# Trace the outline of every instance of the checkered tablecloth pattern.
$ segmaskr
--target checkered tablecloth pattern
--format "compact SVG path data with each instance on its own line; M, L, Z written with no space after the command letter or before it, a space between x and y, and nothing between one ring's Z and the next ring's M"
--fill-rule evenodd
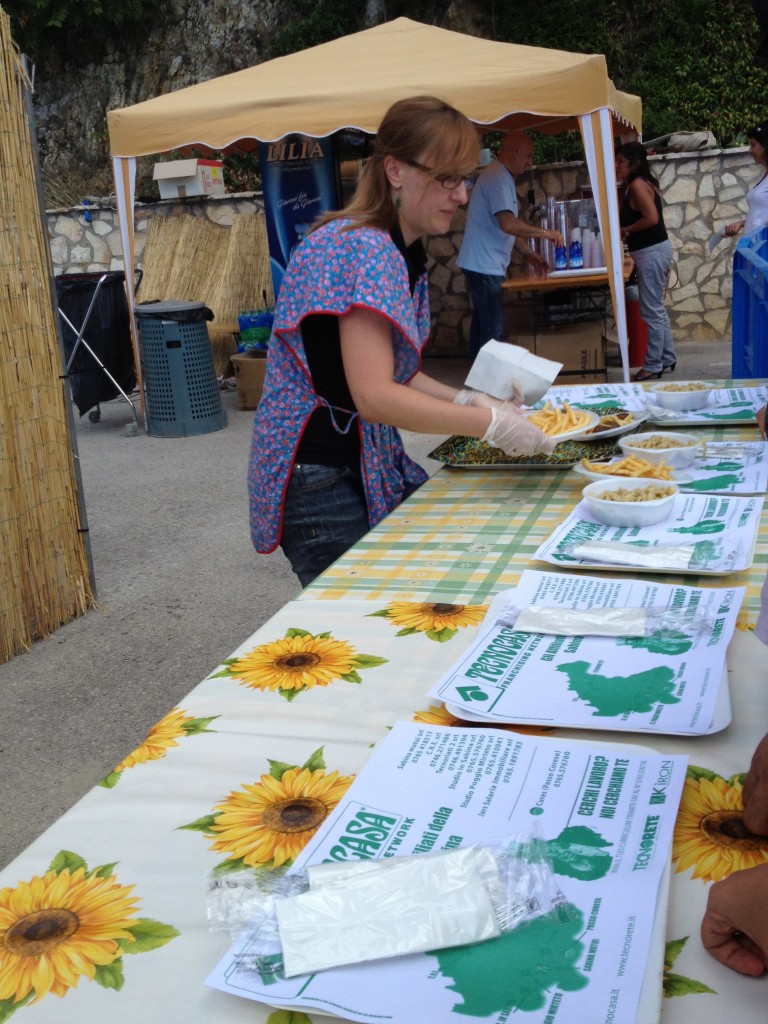
M570 471L530 469L473 469L444 467L303 592L302 598L319 600L355 597L368 600L393 599L483 603L500 590L514 586L525 567L546 568L545 564L531 561L536 550L579 502L585 480ZM764 511L751 569L726 576L654 574L652 578L695 585L739 585L748 587L740 624L754 624L759 607L761 587L768 568L768 514ZM756 440L752 427L730 427L694 431L708 440ZM642 572L622 573L642 577Z

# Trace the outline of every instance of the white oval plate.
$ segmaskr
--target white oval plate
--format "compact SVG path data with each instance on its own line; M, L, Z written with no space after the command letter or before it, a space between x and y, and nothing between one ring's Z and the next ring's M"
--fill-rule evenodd
M591 418L590 423L585 426L579 426L563 433L546 435L551 439L559 441L568 438L572 438L582 434L587 430L594 426L599 421L600 417L597 413L585 410L578 410L587 412ZM532 415L541 410L528 410L523 413L528 419ZM604 437L606 433L601 433L598 437Z
M612 479L620 479L624 481L635 480L657 480L657 478L643 477L630 477L623 475L612 476L608 473L598 473L589 471L579 463L572 467L572 471L578 475L593 481ZM677 483L689 483L694 479L691 475L683 471L677 470L672 470L671 481ZM610 463L599 463L602 465L610 465Z
M595 434L586 432L573 436L570 440L599 441L609 438L623 435L637 429L641 425L649 418L650 413L647 409L643 411L633 411L633 419L629 422L621 425ZM601 418L598 413L598 421Z

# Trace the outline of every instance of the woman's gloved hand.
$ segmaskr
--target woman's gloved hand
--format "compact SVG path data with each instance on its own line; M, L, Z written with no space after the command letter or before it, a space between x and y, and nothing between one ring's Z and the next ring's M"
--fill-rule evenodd
M543 432L514 409L506 410L491 407L491 422L488 429L482 439L491 446L501 448L508 456L520 456L541 453L547 454L553 451L557 442L547 437Z
M493 408L510 411L519 410L521 403L517 390L513 399L506 401L496 398L481 391L466 388L459 391L454 400L454 404L485 408Z

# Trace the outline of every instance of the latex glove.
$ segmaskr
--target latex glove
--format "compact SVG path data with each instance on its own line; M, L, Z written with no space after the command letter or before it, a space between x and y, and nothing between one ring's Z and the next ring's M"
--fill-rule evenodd
M495 408L501 411L508 411L519 410L521 403L517 390L513 399L506 401L496 398L481 391L466 388L459 391L453 404L486 408Z
M490 445L499 448L510 456L520 456L541 453L547 454L553 452L557 442L547 437L541 430L517 412L491 408L491 424L482 439Z

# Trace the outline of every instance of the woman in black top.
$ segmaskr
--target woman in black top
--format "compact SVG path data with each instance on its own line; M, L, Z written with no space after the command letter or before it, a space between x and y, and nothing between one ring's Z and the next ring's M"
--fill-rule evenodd
M640 312L647 326L647 348L644 365L632 378L637 381L660 378L665 370L673 371L677 365L670 322L664 301L668 273L673 259L673 251L664 223L658 181L650 170L645 146L638 142L630 142L620 146L616 152L616 174L626 187L620 211L620 222L622 238L627 241L629 250L635 264L639 292Z

